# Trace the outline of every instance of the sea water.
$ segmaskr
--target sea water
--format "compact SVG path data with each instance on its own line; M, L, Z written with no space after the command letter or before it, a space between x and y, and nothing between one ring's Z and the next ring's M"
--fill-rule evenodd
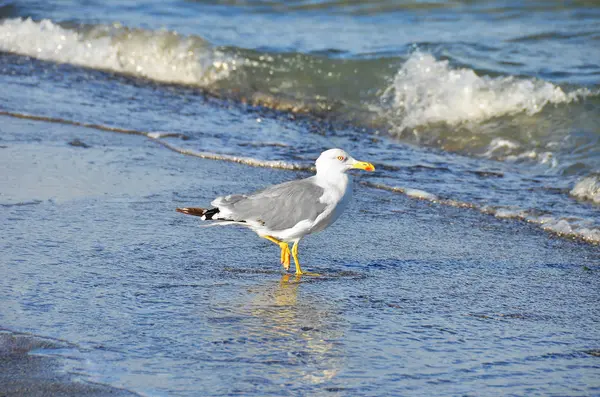
M4 233L2 327L78 342L79 350L65 353L68 370L148 395L307 394L532 394L598 394L597 340L600 149L600 8L592 2L365 2L224 2L147 0L134 2L0 2L0 153L3 157L0 203ZM219 231L214 242L171 212L175 205L206 205L215 195L245 191L310 174L315 157L329 147L340 147L377 166L376 174L357 176L356 201L339 225L307 242L307 262L334 274L323 282L282 279L264 264L278 255L240 231ZM382 241L386 248L344 249L357 235ZM29 160L40 143L48 155L37 169ZM61 145L80 138L93 147L67 149Z

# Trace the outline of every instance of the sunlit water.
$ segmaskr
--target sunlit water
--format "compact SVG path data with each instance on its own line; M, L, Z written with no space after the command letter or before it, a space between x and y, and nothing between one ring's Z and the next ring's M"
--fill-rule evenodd
M49 353L62 356L66 371L147 395L445 395L591 395L600 393L598 312L600 125L599 8L588 2L499 3L327 2L251 2L219 4L197 1L85 3L67 1L59 4L0 2L0 157L0 222L2 233L0 326L66 340L76 346ZM197 229L195 221L172 212L176 205L205 205L217 194L243 192L308 174L321 149L338 146L377 166L377 173L357 176L355 201L334 227L303 242L301 251L307 267L326 274L322 279L281 278L276 247L238 229ZM91 148L64 145L78 138Z

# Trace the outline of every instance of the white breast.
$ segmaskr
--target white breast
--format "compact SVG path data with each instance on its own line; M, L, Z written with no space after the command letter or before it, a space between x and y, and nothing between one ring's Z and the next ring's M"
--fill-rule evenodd
M326 209L315 221L311 229L311 233L317 232L322 230L336 221L343 212L351 198L352 194L352 185L351 180L346 174L342 174L332 181L330 180L319 181L319 184L326 190L320 201L328 205Z

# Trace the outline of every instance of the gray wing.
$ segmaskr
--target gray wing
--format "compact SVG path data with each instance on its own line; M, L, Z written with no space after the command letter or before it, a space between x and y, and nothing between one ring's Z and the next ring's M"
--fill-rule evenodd
M251 220L262 222L265 226L272 230L284 230L292 227L302 220L314 220L323 212L327 205L320 202L319 198L323 195L324 189L312 182L311 178L300 180L292 181L269 187L250 195L233 195L221 198L218 207L224 207L231 211L236 221Z

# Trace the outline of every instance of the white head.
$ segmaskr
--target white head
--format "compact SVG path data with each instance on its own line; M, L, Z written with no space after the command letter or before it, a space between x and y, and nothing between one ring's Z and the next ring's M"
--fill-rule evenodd
M330 149L322 153L316 161L316 166L317 174L336 174L343 173L350 169L360 169L368 171L374 171L375 169L371 163L359 161L356 160L343 150L335 148L337 149Z

